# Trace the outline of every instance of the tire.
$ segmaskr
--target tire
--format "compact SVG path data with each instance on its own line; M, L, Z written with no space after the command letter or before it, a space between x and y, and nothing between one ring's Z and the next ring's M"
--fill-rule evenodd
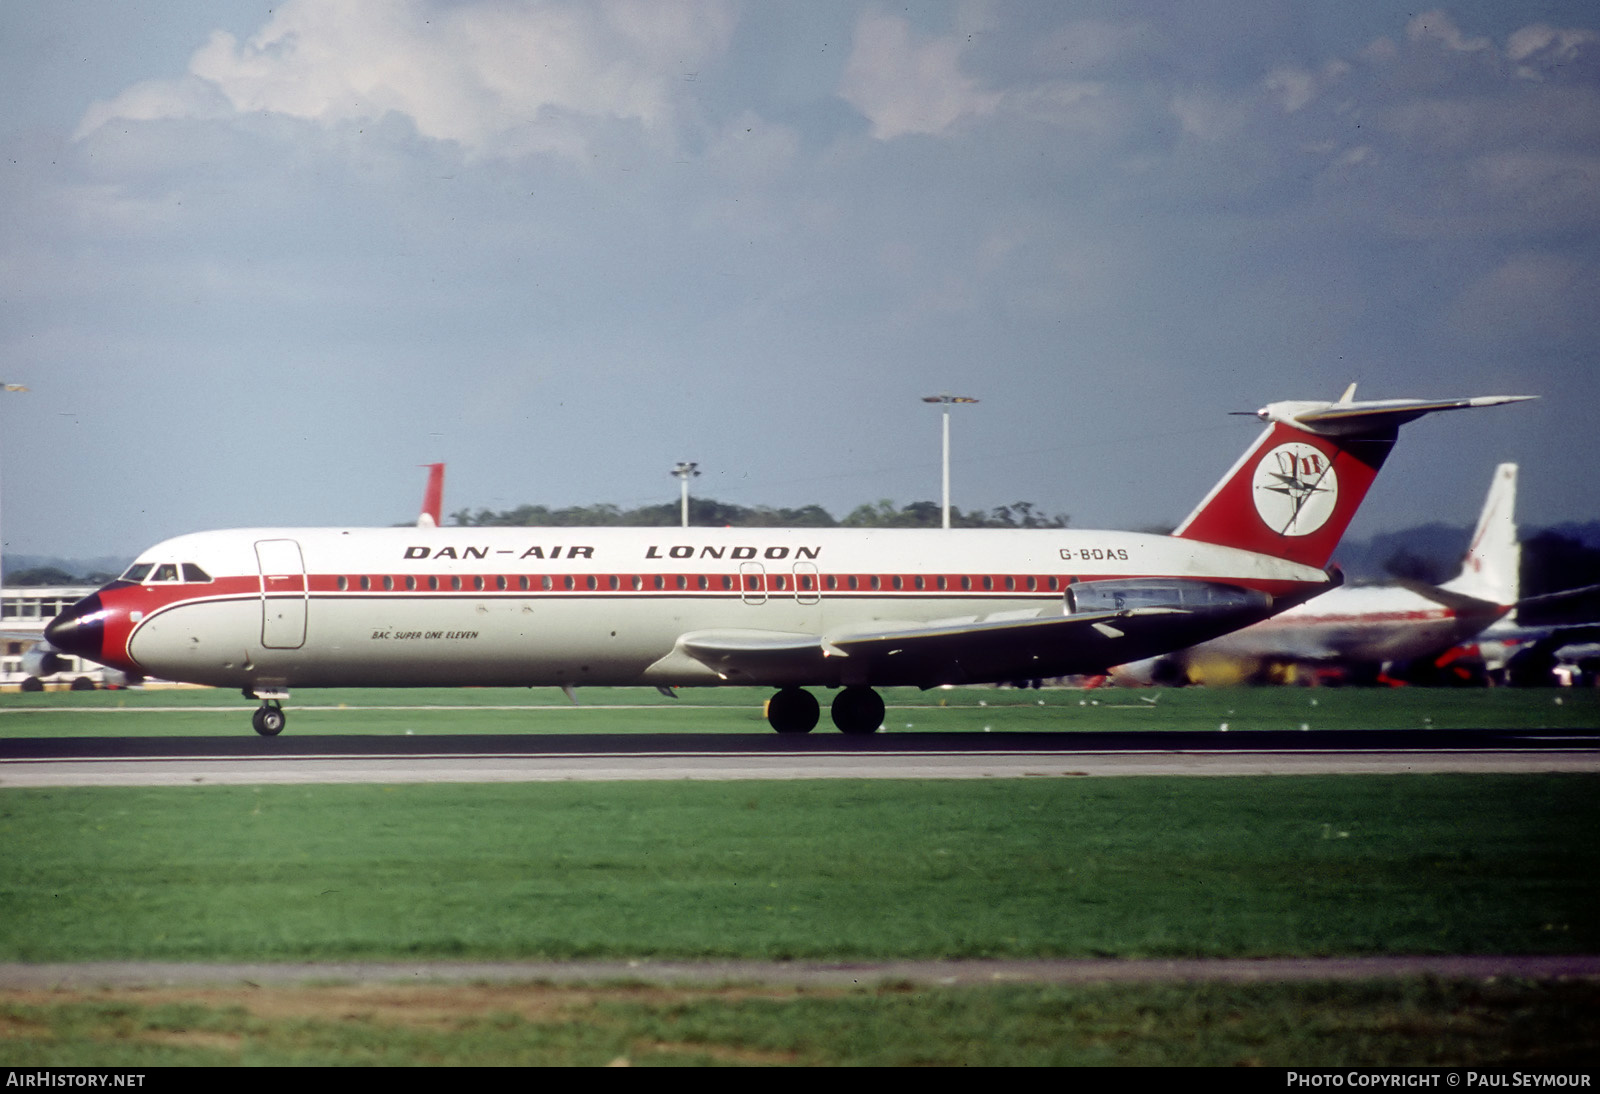
M820 705L811 693L799 688L784 688L774 695L767 705L767 718L771 727L780 734L808 734L816 725L820 716Z
M264 736L277 736L283 729L286 723L286 716L280 707L263 706L255 711L252 717L253 727L258 734Z
M834 698L831 708L832 720L840 731L849 735L869 735L875 733L883 723L885 705L880 695L870 687L855 686L846 688Z

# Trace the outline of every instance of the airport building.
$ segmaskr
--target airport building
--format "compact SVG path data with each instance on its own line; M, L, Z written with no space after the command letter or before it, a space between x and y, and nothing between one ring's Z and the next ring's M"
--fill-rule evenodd
M120 674L111 674L103 666L69 655L59 655L58 671L41 676L29 671L26 654L42 641L44 628L59 612L96 590L93 586L38 586L0 588L0 636L4 644L0 659L0 686L7 689L36 690L63 688L83 689L120 683Z

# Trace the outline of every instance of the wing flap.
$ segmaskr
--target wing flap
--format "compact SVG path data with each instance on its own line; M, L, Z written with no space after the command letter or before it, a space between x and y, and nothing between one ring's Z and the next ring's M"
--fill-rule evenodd
M1178 609L1140 608L1122 612L1108 611L1046 616L1033 615L1027 618L968 619L922 624L891 625L833 633L827 639L827 645L848 656L894 655L952 644L963 646L976 641L999 642L1018 639L1049 640L1092 630L1095 624L1135 616L1183 614Z
M654 663L644 673L644 681L681 685L771 682L785 682L797 676L813 679L827 654L821 636L811 633L729 628L688 632L678 638L671 652Z

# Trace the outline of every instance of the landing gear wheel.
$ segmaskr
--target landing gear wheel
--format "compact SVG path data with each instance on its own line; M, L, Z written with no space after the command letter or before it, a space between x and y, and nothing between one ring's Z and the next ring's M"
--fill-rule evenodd
M286 716L280 705L273 703L264 705L256 710L252 717L252 723L256 732L263 736L276 736L282 731L286 723Z
M784 688L775 694L767 705L767 717L772 729L781 734L802 734L810 732L819 721L820 709L818 701L811 693L799 688Z
M851 735L871 735L882 725L885 712L885 705L880 695L871 687L854 686L843 689L834 699L831 706L831 718L841 732Z

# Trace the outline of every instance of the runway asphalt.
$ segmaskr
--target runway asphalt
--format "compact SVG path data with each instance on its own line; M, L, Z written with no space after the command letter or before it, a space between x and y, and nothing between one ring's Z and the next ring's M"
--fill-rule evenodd
M826 733L797 737L770 735L343 735L203 738L173 737L15 738L0 741L0 787L214 785L389 782L495 782L604 780L872 778L980 778L1156 775L1169 776L1534 772L1600 772L1600 734L1493 730L1368 730L1360 731L1049 733L884 733L865 738Z

